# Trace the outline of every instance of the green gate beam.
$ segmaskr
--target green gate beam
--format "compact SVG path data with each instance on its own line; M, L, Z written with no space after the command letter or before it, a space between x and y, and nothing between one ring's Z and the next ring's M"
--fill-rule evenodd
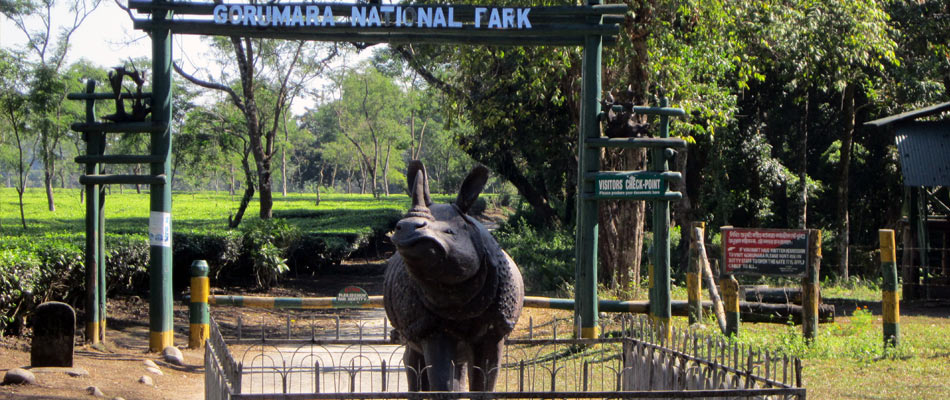
M611 14L625 14L631 9L625 4L598 4L583 6L561 6L531 7L530 15L532 23L552 20L573 20L579 17L596 16ZM179 15L212 15L218 3L210 2L181 2L141 0L131 0L127 3L129 7L143 13L159 12L163 10L172 11ZM370 3L331 3L288 2L278 4L282 6L317 6L321 8L331 7L334 16L348 16L353 5L366 6ZM456 17L470 19L475 13L475 8L500 8L500 6L460 5L450 5L454 10ZM410 6L416 8L431 7L447 7L447 4L414 4Z

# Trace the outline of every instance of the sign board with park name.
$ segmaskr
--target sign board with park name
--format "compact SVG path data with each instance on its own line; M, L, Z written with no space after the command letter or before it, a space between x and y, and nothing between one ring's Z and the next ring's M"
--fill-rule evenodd
M805 276L808 262L808 230L802 230L736 228L722 228L722 245L724 256L724 273L729 274L737 274L794 277Z
M167 29L176 34L215 35L343 42L378 43L437 43L511 45L584 45L585 38L596 35L613 44L620 30L618 24L630 8L624 4L598 4L582 6L555 6L519 7L461 4L384 4L332 2L229 2L129 0L128 5L140 14L156 13L150 18L135 18L133 24L136 29L150 30ZM176 18L153 18L170 11Z
M635 172L615 173L605 173L597 174L595 181L595 194L599 196L611 198L640 199L649 199L662 196L667 192L668 184L667 180L660 172L640 171Z

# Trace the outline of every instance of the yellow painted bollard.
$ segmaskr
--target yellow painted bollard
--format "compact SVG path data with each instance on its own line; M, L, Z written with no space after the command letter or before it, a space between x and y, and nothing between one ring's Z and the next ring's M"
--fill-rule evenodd
M883 278L882 296L883 316L883 335L885 347L890 346L898 346L900 339L899 321L900 317L898 292L897 291L898 281L896 263L895 234L894 230L884 229L879 230L881 261L881 266Z
M206 340L210 335L210 321L208 300L210 289L210 284L208 276L209 268L206 260L195 260L191 266L191 296L189 308L190 314L189 320L190 320L189 348L195 349L203 347Z
M731 274L723 276L720 280L720 288L723 295L723 300L725 312L726 326L726 330L725 334L728 336L737 336L739 331L740 318L739 301L739 285L737 280Z

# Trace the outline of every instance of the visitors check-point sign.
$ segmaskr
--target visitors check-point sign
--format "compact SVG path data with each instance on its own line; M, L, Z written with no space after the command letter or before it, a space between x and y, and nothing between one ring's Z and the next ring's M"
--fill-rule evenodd
M678 172L672 171L666 172L644 171L621 172L613 171L593 174L594 186L594 194L601 198L618 199L650 200L664 198L672 193L668 191L670 181L676 182L682 180L682 175Z

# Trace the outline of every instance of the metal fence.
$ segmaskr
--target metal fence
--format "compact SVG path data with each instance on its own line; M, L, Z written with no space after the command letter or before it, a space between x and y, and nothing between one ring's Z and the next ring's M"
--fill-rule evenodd
M753 350L723 339L688 331L676 331L671 341L658 341L645 318L626 315L601 328L607 333L598 339L558 338L558 331L570 333L569 323L556 320L545 325L531 326L526 337L507 339L494 393L451 392L408 393L407 375L402 362L403 347L392 342L385 321L341 320L288 321L284 326L246 325L241 322L229 327L228 340L212 318L210 339L205 343L206 399L340 399L427 398L436 399L481 398L556 399L579 398L708 398L805 399L806 391L801 385L801 360Z

